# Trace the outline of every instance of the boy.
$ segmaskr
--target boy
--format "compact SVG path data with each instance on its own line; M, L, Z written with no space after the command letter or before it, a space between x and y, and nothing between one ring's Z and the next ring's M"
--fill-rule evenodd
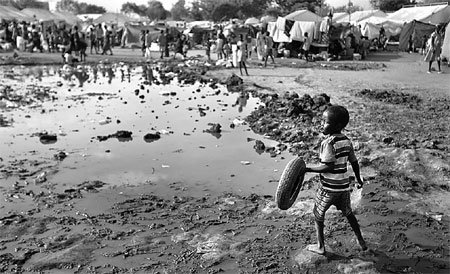
M362 236L358 222L352 211L350 204L350 181L347 172L347 161L349 161L354 172L357 182L357 187L361 188L363 184L360 174L359 164L355 155L352 143L341 131L346 127L349 121L349 114L345 106L329 106L323 114L323 134L329 136L321 143L320 152L320 157L321 165L314 167L306 167L306 172L313 172L320 173L320 179L321 185L318 190L313 211L315 219L315 224L317 240L317 245L309 245L308 250L322 255L325 254L324 233L324 220L325 214L331 205L335 205L337 209L342 211L342 213L348 220L357 238L362 250L367 250L367 246Z

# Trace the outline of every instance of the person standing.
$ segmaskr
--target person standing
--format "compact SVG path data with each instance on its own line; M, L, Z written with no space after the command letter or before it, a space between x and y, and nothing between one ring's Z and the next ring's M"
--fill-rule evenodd
M309 61L309 52L311 44L311 41L308 35L308 32L305 32L304 35L304 41L302 46L302 50L304 55L307 62Z
M237 61L239 65L239 68L241 76L243 75L242 72L242 68L244 68L246 75L249 76L245 62L247 57L247 45L246 38L245 40L243 34L240 34L239 39L239 40L237 43Z
M163 59L164 57L165 50L167 45L167 37L164 32L164 30L161 30L159 35L158 38L159 47L160 53L160 59Z
M147 59L151 59L151 46L152 40L151 35L149 30L147 28L145 35L145 47L146 47L145 51L145 55L144 55Z
M266 52L264 60L264 64L265 68L267 65L267 61L269 57L272 59L272 63L275 64L274 59L273 52L273 48L274 44L273 39L270 35L268 31L267 31L265 35L265 42Z
M436 61L438 66L438 73L442 73L441 68L441 55L443 39L438 26L437 25L434 31L429 38L426 52L424 60L425 61L429 64L427 73L431 73L432 69L432 64L435 60Z
M146 31L145 30L141 30L140 36L141 48L142 56L145 56L146 45L145 44Z
M108 54L107 53L109 50L110 54L110 55L114 55L113 54L111 47L111 32L106 29L106 26L104 34L105 33L104 37L103 50L102 55Z
M265 51L265 43L264 32L263 34L262 30L258 30L257 34L256 35L256 47L257 55L259 60L264 61Z
M359 163L355 154L352 142L342 131L347 125L349 121L349 114L346 108L342 106L334 105L328 107L323 114L322 130L326 138L321 143L319 153L320 165L316 166L306 166L306 172L310 172L319 173L320 185L317 191L313 212L315 221L317 244L308 245L307 249L312 252L317 253L322 255L326 253L324 231L325 214L333 204L345 216L354 232L360 246L363 251L368 249L367 245L362 235L359 224L351 208L350 195L351 190L350 177L347 171L348 161L351 166L357 182L357 187L360 188L364 185L360 175L360 168Z
M101 24L99 23L97 26L96 32L97 44L97 48L103 48L104 38L104 32Z
M93 53L93 49L95 49L95 53L98 54L98 49L97 42L96 31L94 27L91 27L89 31L90 48L90 52L91 54Z

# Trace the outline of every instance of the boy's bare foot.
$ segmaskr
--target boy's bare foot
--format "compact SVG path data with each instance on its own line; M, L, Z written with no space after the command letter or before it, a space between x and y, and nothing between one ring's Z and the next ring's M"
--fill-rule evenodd
M324 255L325 253L325 249L324 247L320 248L317 244L312 244L307 246L307 250L320 255Z

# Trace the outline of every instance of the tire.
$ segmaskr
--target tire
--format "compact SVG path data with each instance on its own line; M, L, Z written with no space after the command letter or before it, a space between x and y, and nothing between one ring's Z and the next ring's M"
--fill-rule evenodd
M283 172L279 181L276 193L276 203L279 209L286 210L290 208L294 203L298 195L302 185L306 171L306 165L301 157L296 157L289 162L286 166Z

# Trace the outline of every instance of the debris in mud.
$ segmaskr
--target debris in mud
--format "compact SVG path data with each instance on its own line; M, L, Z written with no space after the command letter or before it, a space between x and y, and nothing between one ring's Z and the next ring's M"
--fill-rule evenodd
M158 132L154 133L147 133L144 137L144 141L147 142L153 142L160 139L161 138L161 134Z
M221 125L219 124L210 124L211 126L212 127L206 130L203 131L209 133L214 134L221 133Z
M116 138L120 141L128 141L132 140L132 131L120 130L116 132L116 133L105 136L97 136L96 139L100 141L105 141L109 139L110 138Z
M226 79L225 84L227 88L230 92L237 92L242 90L243 84L243 79L236 75L237 74L232 73L232 75Z
M77 185L77 186L79 190L83 190L91 192L97 192L97 189L101 188L107 184L103 182L98 180L93 180L91 181L85 181L82 183Z
M304 153L309 151L316 146L318 141L321 127L320 122L323 111L330 105L330 97L326 94L322 94L312 97L306 94L301 97L296 93L287 93L282 98L275 94L258 94L263 104L256 110L251 113L246 119L252 130L259 134L263 134L279 142L291 144L291 152L295 154ZM304 157L310 158L311 154L305 154ZM261 143L257 144L261 149Z
M393 90L368 89L367 89L362 90L357 92L357 96L366 97L370 99L382 102L393 104L399 104L407 106L411 108L418 108L422 101L422 99L416 95L414 95L407 93L400 92Z
M54 158L57 160L61 161L65 159L66 158L68 154L66 152L62 151L59 152L55 154L54 153Z
M46 144L52 144L56 142L57 140L57 135L55 134L54 134L43 133L39 134L39 139L41 143Z

